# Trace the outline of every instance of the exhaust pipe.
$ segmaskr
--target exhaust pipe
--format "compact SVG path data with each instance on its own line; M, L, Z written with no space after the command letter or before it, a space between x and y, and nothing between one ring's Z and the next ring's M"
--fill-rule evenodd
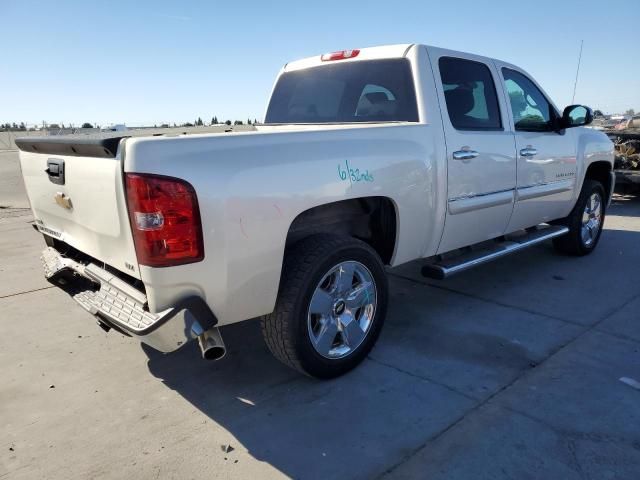
M214 327L198 335L198 343L200 347L203 359L208 360L220 360L226 355L226 348L218 327Z

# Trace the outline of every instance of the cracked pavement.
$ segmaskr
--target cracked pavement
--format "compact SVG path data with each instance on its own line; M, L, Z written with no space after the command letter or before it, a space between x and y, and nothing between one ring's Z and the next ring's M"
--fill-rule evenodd
M166 357L115 332L106 334L70 298L44 280L38 258L44 242L33 229L17 170L17 153L0 153L0 379L0 478L292 478L567 479L628 479L640 477L640 390L619 380L622 376L640 381L640 248L640 198L615 197L598 250L586 258L563 257L544 244L443 281L422 278L418 261L391 270L390 313L378 344L361 367L338 380L323 382L301 377L272 358L264 345L256 320L223 328L229 353L220 363L203 362L195 343Z

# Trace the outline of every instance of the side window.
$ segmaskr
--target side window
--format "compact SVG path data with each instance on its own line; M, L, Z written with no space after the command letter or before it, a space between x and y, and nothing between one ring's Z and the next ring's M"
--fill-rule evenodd
M490 70L485 64L479 62L449 57L441 57L439 61L439 68L445 96L448 114L452 124L457 130L502 130L502 126L495 86Z
M515 131L551 131L553 128L553 122L554 112L553 108L542 93L535 85L532 81L522 74L511 69L503 68L502 72L513 115Z

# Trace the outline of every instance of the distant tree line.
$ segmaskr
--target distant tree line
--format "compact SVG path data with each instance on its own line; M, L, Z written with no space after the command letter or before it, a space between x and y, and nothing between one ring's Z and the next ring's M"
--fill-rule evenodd
M259 123L257 119L252 119L248 117L246 121L240 120L232 120L228 119L221 122L215 114L211 119L210 125L225 125L229 126L236 125L255 125ZM18 131L36 130L35 125L28 126L23 122L18 123L14 122L0 123L0 131ZM177 125L174 121L173 125L166 123L161 123L160 128L181 127L190 127L205 126L205 123L200 116L193 122L188 122ZM48 124L43 121L42 125L38 125L39 128L53 130L66 128L64 123L59 124L55 123ZM100 128L100 126L89 122L83 122L81 128L85 129ZM625 115L632 116L636 113L633 108L625 111ZM599 117L603 116L602 110L594 110L594 116ZM74 128L74 124L70 124L68 128Z
M209 125L225 125L229 126L234 125L254 125L258 124L258 120L249 118L245 121L241 120L230 120L220 121L217 116L212 116L211 121ZM20 131L35 130L37 126L33 125L29 127L24 122L16 123L17 122L10 123L8 122L0 124L0 131ZM168 123L162 123L159 128L182 127L206 126L201 117L199 117L193 122L188 122L178 125L175 123L172 125ZM41 125L38 125L38 128L54 130L67 128L64 123L54 123L48 124L43 121ZM87 129L100 128L99 125L88 122L82 123L80 128ZM73 124L69 124L68 128L75 128Z
M28 129L27 128L24 122L20 122L20 125L14 122L12 123L8 123L0 124L0 131L25 131Z
M36 126L36 125L27 126L23 121L18 124L15 122L11 123L7 123L9 122L0 124L0 131L33 131L37 129L47 129L52 130L63 129L68 128L75 129L74 125L70 124L66 128L64 123L59 124L57 123L53 123L49 124L45 122ZM90 123L87 122L83 123L81 128L100 128L97 124L95 127Z
M247 118L246 122L239 120L226 120L222 122L218 120L218 116L212 116L211 121L209 125L218 125L223 124L228 126L235 125L254 125L258 124L258 120L254 118L254 119ZM192 127L203 126L205 125L201 117L199 117L193 122L187 122L179 125L181 127ZM169 128L170 124L164 123L160 125L163 128ZM174 122L174 128L176 125Z

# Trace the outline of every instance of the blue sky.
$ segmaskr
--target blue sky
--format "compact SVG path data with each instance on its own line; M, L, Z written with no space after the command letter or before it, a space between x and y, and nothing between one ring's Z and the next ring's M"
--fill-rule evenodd
M214 114L220 119L262 118L275 75L286 61L336 50L395 43L424 43L491 56L517 64L533 75L561 108L571 101L580 40L585 40L576 101L611 113L633 108L640 111L640 34L640 0L619 0L612 4L604 0L475 1L283 1L90 1L3 1L0 5L0 18L4 47L0 53L0 122L126 123L132 125L192 121L199 116L208 122Z

